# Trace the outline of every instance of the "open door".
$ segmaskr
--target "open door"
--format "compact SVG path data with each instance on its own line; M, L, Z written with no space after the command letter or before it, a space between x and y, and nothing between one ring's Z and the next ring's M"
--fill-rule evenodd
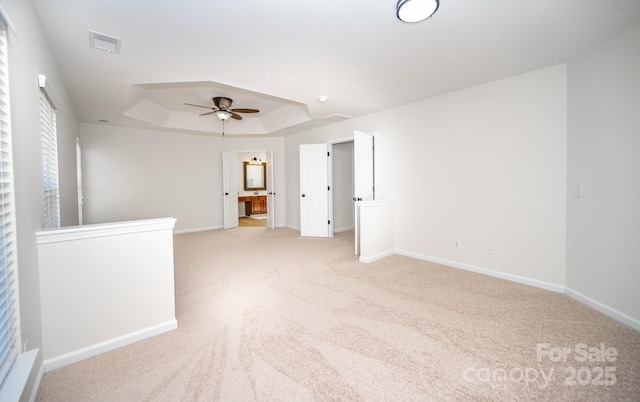
M224 229L231 229L239 226L238 209L238 196L237 161L236 151L223 151L223 195L224 199L223 204L224 216L223 221Z
M360 227L359 204L362 201L369 201L374 200L375 196L374 177L374 134L359 132L361 131L354 131L354 220L355 244L355 254L360 255Z
M329 212L328 207L329 198L328 179L328 144L306 144L300 145L300 230L301 236L318 237L329 237L329 229L330 225L328 216Z
M267 195L267 227L271 229L275 229L275 194L274 185L273 162L273 151L271 150L266 153L266 170L267 181L266 185Z

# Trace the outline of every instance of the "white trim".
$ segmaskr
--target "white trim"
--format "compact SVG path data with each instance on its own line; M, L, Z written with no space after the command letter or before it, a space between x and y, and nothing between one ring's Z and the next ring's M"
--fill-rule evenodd
M223 229L223 225L220 225L216 226L204 227L198 228L186 229L174 230L174 234L181 234L188 233L201 232L206 231Z
M59 107L58 99L53 90L50 84L48 83L46 75L42 74L38 74L38 84L39 88L43 91L51 104L52 108L57 111Z
M359 261L365 263L370 263L389 256L396 254L397 253L393 250L385 252L373 256L367 257L365 257L359 256Z
M45 360L43 364L46 372L96 356L116 349L175 329L178 327L176 318L163 323L141 330L106 341L52 358Z
M39 350L37 348L23 353L16 358L13 364L0 388L0 401L18 401L23 393L27 382L35 363Z
M354 140L354 136L349 136L351 137L345 137L336 139L328 140L327 143L328 144L334 145L335 144L353 142Z
M488 269L439 258L422 255L415 253L402 250L396 250L396 253L402 255L418 259L432 262L448 266L478 273L527 285L559 293L565 293L565 286L529 278L523 277L518 275L510 274Z
M8 15L1 3L0 5L0 15L6 24L10 29L15 36L17 36L16 30L14 25Z
M37 399L39 394L40 388L40 384L42 380L44 373L45 365L41 362L33 387L31 391L31 396L30 394L29 402L35 402Z
M352 230L356 229L355 228L352 224L352 226L341 228L334 228L334 233L344 232Z
M640 320L637 319L619 311L585 295L568 287L565 290L565 294L569 297L590 307L638 331L640 331Z
M36 236L37 244L43 244L83 239L135 233L169 229L173 229L176 221L176 218L159 218L153 219L119 222L78 226L57 228L36 232Z
M498 278L563 294L605 315L640 332L640 320L624 313L566 286L556 284L537 280L524 277L460 263L448 260L422 255L415 253L402 250L396 250L397 254L421 260L428 261L452 267L466 270ZM360 259L361 262L370 262L375 259L379 258L379 256L374 256L366 260Z

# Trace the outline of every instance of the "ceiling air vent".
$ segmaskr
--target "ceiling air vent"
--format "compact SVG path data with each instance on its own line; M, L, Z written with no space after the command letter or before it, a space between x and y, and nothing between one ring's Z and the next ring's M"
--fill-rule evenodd
M337 122L347 120L352 118L352 117L347 115L336 113L337 114L333 114L323 117L322 120L325 120Z
M92 31L89 31L90 45L91 47L111 53L120 54L121 39L120 39L96 32Z

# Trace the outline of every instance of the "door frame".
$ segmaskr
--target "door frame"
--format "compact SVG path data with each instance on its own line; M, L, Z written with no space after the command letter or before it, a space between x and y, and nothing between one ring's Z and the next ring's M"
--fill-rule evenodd
M275 206L276 193L275 180L275 166L273 149L258 149L244 150L233 149L231 150L223 150L223 152L227 151L235 153L237 162L238 154L247 153L265 153L265 163L268 159L271 164L271 175L267 175L267 189L272 188L272 195L266 194L267 206L267 222L273 222L273 227L267 225L268 228L275 229ZM236 169L236 179L244 173ZM273 208L269 208L270 201L273 205ZM238 187L238 192L241 191ZM271 220L269 217L271 214Z
M334 236L334 195L333 191L334 187L333 176L333 161L334 155L333 150L333 146L337 144L345 143L354 142L354 135L348 137L344 137L327 141L328 148L330 155L328 162L328 184L331 189L328 202L329 204L329 218L331 223L329 230L329 236L332 237ZM354 228L355 226L355 220L354 222ZM353 170L351 173L353 174Z

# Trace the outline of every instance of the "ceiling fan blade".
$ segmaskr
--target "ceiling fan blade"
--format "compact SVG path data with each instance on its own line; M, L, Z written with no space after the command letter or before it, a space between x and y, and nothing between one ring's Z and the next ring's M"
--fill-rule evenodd
M240 113L257 113L260 111L256 109L244 108L235 108L229 110L235 112Z
M216 113L214 112L216 111L212 111L210 112L206 112L198 115L201 116L208 115Z
M184 103L185 105L198 107L210 109L215 109L209 106L195 105L197 104Z
M228 111L231 115L232 118L237 120L241 120L244 118L238 114L231 111Z

